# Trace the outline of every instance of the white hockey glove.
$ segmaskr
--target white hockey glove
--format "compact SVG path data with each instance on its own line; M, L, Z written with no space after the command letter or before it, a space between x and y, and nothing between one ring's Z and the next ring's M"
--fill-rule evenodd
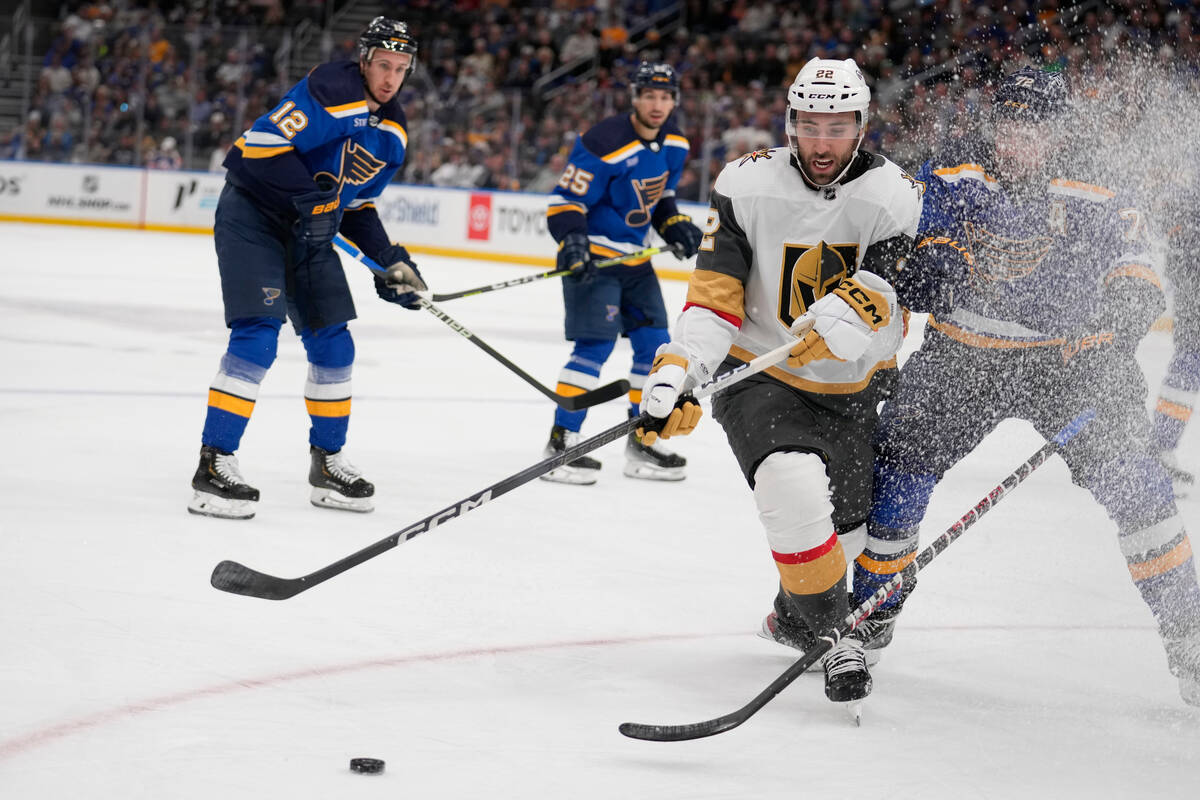
M688 374L688 354L681 344L670 342L659 347L643 388L640 410L661 422L637 428L637 433L645 445L653 445L659 437L666 439L672 436L690 434L696 427L703 413L698 401L690 394L682 391Z
M886 327L897 309L894 290L886 281L870 272L861 271L845 279L831 292L814 302L805 314L795 320L790 329L793 335L804 336L788 355L788 367L799 368L815 360L832 357L839 360L854 361L864 354L876 332Z

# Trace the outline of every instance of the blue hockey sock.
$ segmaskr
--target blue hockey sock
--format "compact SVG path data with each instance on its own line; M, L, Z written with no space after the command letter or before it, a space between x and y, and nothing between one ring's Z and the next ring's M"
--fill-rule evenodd
M571 396L582 394L598 387L600 373L604 363L611 354L616 344L615 340L576 340L570 358L560 373L556 390L560 394ZM579 432L587 413L586 409L577 411L570 411L560 408L556 409L554 423L570 431Z
M230 453L237 450L254 407L261 382L276 356L278 335L283 320L269 318L249 318L236 320L231 324L229 343L216 376L210 386L205 423L202 433L202 444Z
M330 452L337 452L345 445L351 409L351 375L355 352L353 340L346 323L312 331L306 330L300 334L307 353L309 366L304 395L311 422L309 443Z

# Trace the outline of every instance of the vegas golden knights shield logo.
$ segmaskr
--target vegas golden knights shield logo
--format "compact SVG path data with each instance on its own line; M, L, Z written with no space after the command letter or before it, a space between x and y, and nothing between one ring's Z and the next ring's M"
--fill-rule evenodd
M779 319L788 327L810 307L812 303L834 289L844 277L854 272L857 264L858 244L828 244L822 241L816 245L784 244L779 297Z

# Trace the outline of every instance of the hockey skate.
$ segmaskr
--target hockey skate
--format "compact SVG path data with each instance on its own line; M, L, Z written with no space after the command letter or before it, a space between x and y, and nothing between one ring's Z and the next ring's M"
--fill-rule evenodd
M364 479L360 471L348 461L341 450L332 453L316 446L310 446L311 463L308 481L313 488L309 497L313 506L365 513L374 510L372 499L374 492L374 485Z
M865 621L821 658L819 662L825 672L825 693L830 700L840 703L854 703L849 709L857 724L861 722L861 706L856 703L870 694L872 682L867 663L863 637L870 632ZM807 624L782 608L780 598L776 597L775 609L764 620L758 636L806 653L818 644L818 638Z
M541 480L580 485L590 485L597 482L601 461L587 456L581 457L558 467L540 476ZM578 443L581 435L577 432L569 431L558 425L552 427L549 440L543 451L543 457L548 458L558 455Z
M198 468L192 480L193 496L188 505L189 513L228 519L249 519L254 517L260 494L258 490L248 485L241 474L236 457L231 453L225 453L211 446L202 446Z
M1200 629L1196 629L1179 638L1164 638L1163 643L1167 654L1169 671L1178 678L1182 700L1190 705L1200 707Z
M623 472L628 477L651 480L678 481L685 479L686 459L666 448L661 438L652 445L645 445L635 431L631 431L628 437L626 447L626 462Z

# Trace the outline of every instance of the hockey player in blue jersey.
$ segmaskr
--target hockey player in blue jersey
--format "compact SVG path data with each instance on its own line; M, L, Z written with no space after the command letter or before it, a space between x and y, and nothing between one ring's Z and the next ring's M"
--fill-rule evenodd
M209 392L199 465L192 481L191 513L241 519L253 517L260 492L245 482L235 454L254 406L260 384L276 356L278 335L285 318L290 319L303 344L309 364L304 394L309 417L311 503L319 507L370 512L374 488L342 453L349 421L354 344L346 323L356 315L347 280L331 242L339 231L377 262L388 266L388 276L374 278L379 297L411 308L426 285L404 247L390 242L373 204L404 160L407 145L406 118L397 98L400 87L415 67L417 44L404 23L377 16L359 38L359 59L318 65L236 141L226 158L227 180L216 210L214 231L229 343Z
M1177 495L1189 494L1195 490L1195 476L1179 463L1177 449L1186 427L1194 412L1200 389L1200 227L1196 224L1200 211L1200 168L1192 161L1169 164L1173 172L1164 189L1162 223L1167 235L1166 272L1173 291L1173 353L1158 393L1154 409L1151 442L1172 477Z
M596 388L602 367L622 335L628 336L633 350L630 384L631 414L636 414L644 381L658 347L669 340L669 324L658 280L648 258L598 270L591 262L644 249L652 226L668 244L681 246L681 259L696 254L702 232L677 207L674 195L689 149L689 142L670 118L680 95L678 76L669 64L641 62L631 83L633 113L610 116L578 137L548 209L548 229L559 245L557 267L573 271L563 282L566 338L574 342L572 353L559 378L557 392L570 395ZM632 433L626 444L625 476L660 480L684 479L686 460L659 444L647 445ZM557 409L545 455L552 455L574 444L587 412ZM582 457L541 477L547 480L579 484L595 484L601 464L597 459Z
M1095 409L1096 418L1060 451L1075 483L1089 490L1116 524L1118 544L1134 583L1157 623L1169 665L1186 702L1200 706L1200 589L1191 547L1165 470L1148 445L1147 386L1133 354L1138 342L1164 308L1162 287L1151 265L1143 215L1116 190L1074 179L1067 158L1072 154L1066 82L1061 74L1025 68L1007 76L994 94L994 148L951 149L925 164L916 177L927 185L915 247L897 284L913 311L931 312L922 346L903 366L896 394L884 405L877 437L874 491L866 547L854 566L854 601L861 604L880 585L913 562L918 543L918 529L937 481L1005 418L1022 418L1048 437L1085 409ZM873 615L877 635L867 645L869 651L887 644L906 593L892 598ZM923 282L924 274L954 275L962 279Z

